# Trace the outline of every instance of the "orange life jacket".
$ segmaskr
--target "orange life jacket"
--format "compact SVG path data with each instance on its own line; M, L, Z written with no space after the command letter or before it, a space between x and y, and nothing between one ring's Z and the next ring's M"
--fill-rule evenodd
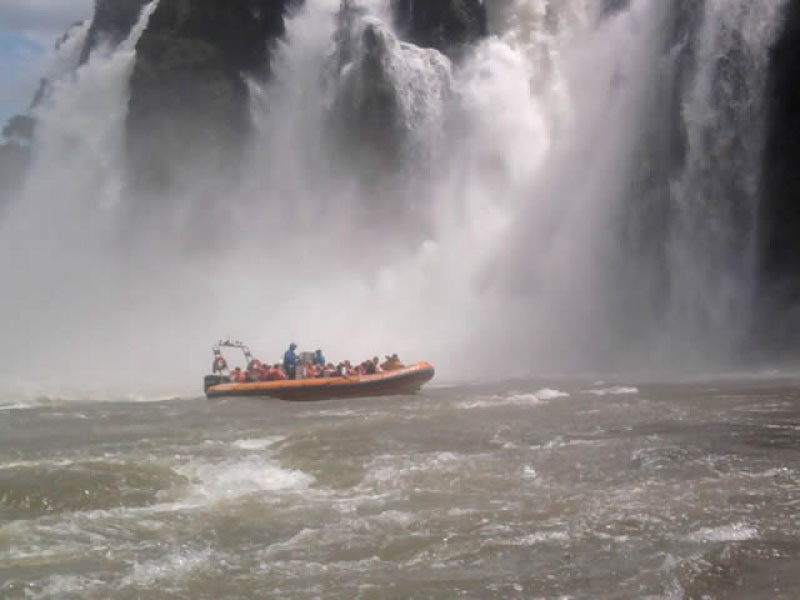
M268 380L274 380L278 381L287 379L283 371L279 368L273 368L275 367L269 369L268 374Z

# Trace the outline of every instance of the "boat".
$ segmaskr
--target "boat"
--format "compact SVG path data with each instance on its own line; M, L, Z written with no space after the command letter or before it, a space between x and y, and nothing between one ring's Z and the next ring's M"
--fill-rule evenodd
M241 383L233 382L224 372L227 368L227 363L221 353L221 347L234 347L243 351L249 369L255 360L247 347L240 342L225 341L214 346L214 359L213 374L204 376L205 395L209 398L244 397L264 397L295 401L307 401L343 398L396 395L416 393L422 386L433 378L435 371L434 366L427 362L421 362L389 371L385 371L372 375L361 375L319 378L301 378L290 380L245 382Z

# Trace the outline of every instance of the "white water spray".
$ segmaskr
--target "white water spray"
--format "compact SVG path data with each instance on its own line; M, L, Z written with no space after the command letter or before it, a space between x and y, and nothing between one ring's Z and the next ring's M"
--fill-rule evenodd
M724 360L747 334L755 276L758 186L763 139L769 49L777 33L779 20L784 12L785 0L773 0L757 3L747 0L710 0L705 3L695 54L695 72L682 106L682 117L687 139L687 153L683 170L671 186L675 215L671 227L668 249L671 282L668 344L676 344L667 353L682 356L685 361L708 360L710 354Z

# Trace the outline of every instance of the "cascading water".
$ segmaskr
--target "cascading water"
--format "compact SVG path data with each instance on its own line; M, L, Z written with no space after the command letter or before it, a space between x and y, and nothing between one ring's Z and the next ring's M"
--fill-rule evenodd
M121 200L121 165L128 82L135 58L135 46L158 2L147 5L129 38L116 49L98 48L86 64L73 72L53 71L53 75L64 75L50 84L46 94L34 111L38 122L33 147L33 162L26 184L2 224L0 271L8 291L3 300L3 329L14 342L6 357L11 383L46 380L50 366L53 374L70 372L69 382L89 380L99 354L90 348L98 344L119 349L121 311L131 290L121 264L104 255L113 247L113 211ZM77 350L85 347L90 364L73 359ZM68 40L65 49L78 49L77 40Z
M197 173L195 186L170 190L159 201L158 224L128 219L137 195L123 189L123 142L127 92L136 41L156 3L149 5L128 41L111 54L96 53L75 75L56 82L49 101L40 108L35 162L25 190L3 225L0 273L7 285L1 326L20 343L4 362L23 379L37 372L20 360L38 356L55 376L84 378L106 368L109 382L164 381L194 381L208 360L207 345L228 333L275 354L289 341L325 346L328 355L354 358L383 351L433 360L449 375L474 374L477 362L498 372L650 366L632 361L670 332L693 331L696 319L715 314L706 337L713 342L745 309L752 234L729 239L752 216L759 138L757 107L763 94L762 65L781 7L775 1L762 13L745 2L705 2L705 21L696 37L692 77L681 100L687 146L684 168L672 182L663 269L666 293L640 290L652 266L632 260L624 231L639 228L631 189L652 122L661 119L659 91L673 74L667 26L679 5L659 0L634 0L612 12L589 0L504 2L489 7L493 32L456 66L438 52L399 42L390 25L388 2L307 1L288 21L268 85L250 85L256 135L240 167L241 179L219 198L209 218L198 194L213 187L214 173ZM204 218L200 245L186 242ZM722 181L732 184L736 201L728 203ZM699 217L712 212L717 216L709 229ZM119 240L147 240L126 250ZM734 155L736 168L718 168ZM71 355L73 342L87 354Z
M685 360L692 361L713 353L730 353L748 332L755 275L757 220L757 199L763 138L768 52L785 5L783 0L756 3L749 1L708 0L704 4L694 55L695 69L682 102L682 122L686 137L685 166L672 184L673 211L668 242L669 271L671 276L669 328Z

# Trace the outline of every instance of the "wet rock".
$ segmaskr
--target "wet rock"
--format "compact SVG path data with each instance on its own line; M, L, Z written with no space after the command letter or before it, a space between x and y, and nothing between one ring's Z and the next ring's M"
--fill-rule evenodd
M330 87L335 98L330 114L330 124L334 134L331 139L344 150L339 154L353 158L362 166L359 171L380 177L381 172L387 170L395 172L414 157L422 159L419 141L423 135L433 132L441 125L441 110L450 90L450 61L439 52L399 41L382 23L367 17L349 2L344 2L339 15L340 20L337 35L337 53L333 60Z
M269 72L270 46L284 31L283 15L291 0L231 0L224 2L213 0L162 0L152 15L148 26L137 45L137 61L131 78L129 112L127 123L129 155L137 182L162 187L175 179L175 158L187 156L187 151L197 154L199 160L226 164L236 161L236 149L240 147L250 130L246 77L266 77Z
M23 182L26 171L30 162L30 147L13 141L4 144L0 144L0 211L4 208L7 200L19 189Z
M80 61L82 65L87 61L91 52L101 44L107 44L113 48L126 39L137 21L143 7L150 0L95 0L95 10L92 22L82 51Z
M768 89L768 119L763 160L761 214L761 316L759 327L772 343L783 349L795 345L800 324L800 242L800 0L790 0L781 34L771 53Z
M392 9L396 27L402 39L426 48L434 48L454 58L458 58L468 45L487 35L487 15L484 3L479 0L392 0Z
M32 140L35 123L34 119L27 115L15 115L7 122L2 131L3 135L6 139L20 143L28 143Z

